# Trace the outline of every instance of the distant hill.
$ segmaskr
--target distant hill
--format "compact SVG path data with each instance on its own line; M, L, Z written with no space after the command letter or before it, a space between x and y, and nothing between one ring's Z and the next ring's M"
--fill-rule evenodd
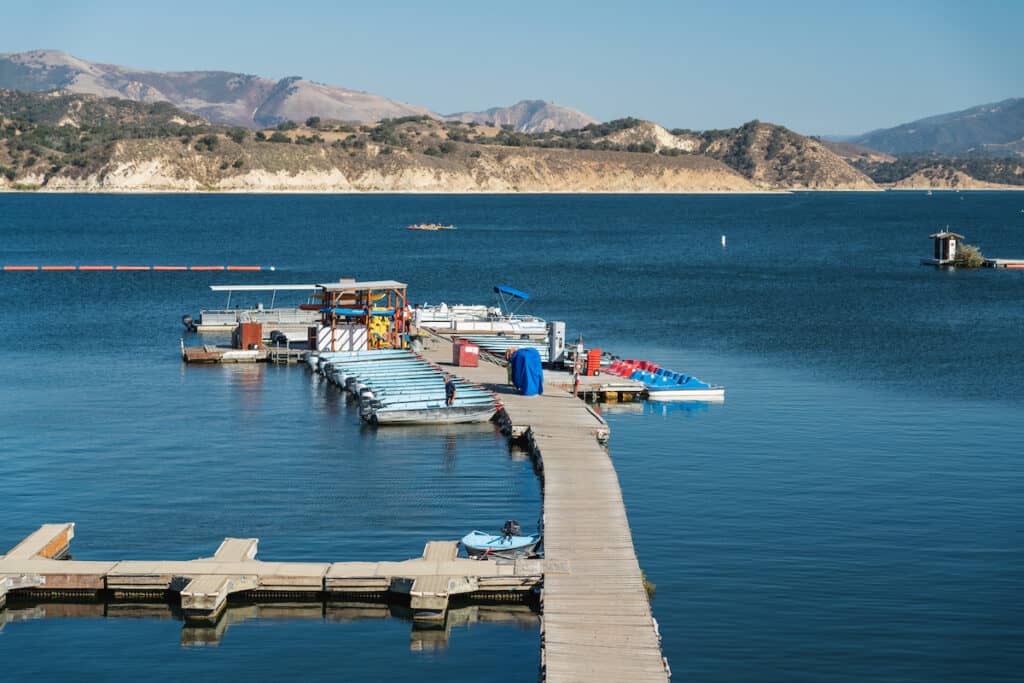
M514 136L528 136L473 123L443 122L425 115L385 119L379 123L356 125L321 120L310 125L283 123L270 130L251 131L241 127L210 124L165 102L149 103L68 93L40 93L0 90L0 191L153 192L282 192L286 191L327 192L747 192L757 189L751 182L718 160L698 155L673 156L606 149L545 148L508 144Z
M736 129L720 131L707 131L701 134L704 140L701 150L704 154L720 160L752 180L756 185L769 189L876 189L873 181L819 141L798 134L784 127L754 120Z
M211 124L166 102L143 102L61 92L40 93L0 90L0 190L149 191L247 191L600 192L744 192L786 189L873 189L868 179L815 141L774 125L754 121L737 129L704 132L669 131L649 121L622 119L571 130L528 133L458 121L442 121L425 114L385 119L370 125L334 120L311 120L306 124L285 121L270 129L253 132L242 127Z
M212 122L245 126L253 128L271 126L288 119L302 121L311 116L358 122L372 122L383 118L430 114L427 109L403 103L370 93L323 85L296 77L276 81L249 74L217 71L169 72L142 71L114 65L94 63L53 50L37 50L23 53L0 54L0 88L34 91L65 90L74 93L123 98L143 102L167 101L184 110L200 115Z
M1015 98L996 103L977 106L961 111L929 117L887 129L876 130L846 141L891 154L910 154L933 153L949 155L983 154L997 156L1024 156L1024 98Z
M540 100L524 100L507 107L497 107L478 112L461 112L444 116L446 120L478 123L498 126L511 125L515 131L531 133L545 132L553 130L569 130L582 128L588 124L597 123L592 117L570 108Z
M848 162L892 162L896 160L895 156L860 145L844 142L838 142L824 139L820 139L821 144Z

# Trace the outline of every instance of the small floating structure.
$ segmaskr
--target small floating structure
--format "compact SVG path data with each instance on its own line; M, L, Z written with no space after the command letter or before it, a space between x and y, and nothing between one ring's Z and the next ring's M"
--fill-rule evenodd
M961 235L947 230L928 235L934 242L934 258L921 259L921 264L943 267L956 265L956 260L958 247L965 238ZM989 268L1006 269L1024 269L1024 259L1014 259L987 257L983 257L982 265Z
M446 225L431 223L427 224L414 224L407 226L407 230L424 231L433 231L452 230L456 230L455 225Z
M953 264L956 258L956 254L958 243L964 241L964 236L947 230L928 235L934 242L934 254L933 258L925 259L921 259L921 263L925 265L944 266Z

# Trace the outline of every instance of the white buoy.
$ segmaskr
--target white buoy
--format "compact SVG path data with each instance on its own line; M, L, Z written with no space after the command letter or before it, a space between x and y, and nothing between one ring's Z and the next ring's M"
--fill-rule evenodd
M274 271L277 269L273 266L270 266L269 269L270 271Z
M721 237L721 244L723 248L726 247L726 235L723 234Z

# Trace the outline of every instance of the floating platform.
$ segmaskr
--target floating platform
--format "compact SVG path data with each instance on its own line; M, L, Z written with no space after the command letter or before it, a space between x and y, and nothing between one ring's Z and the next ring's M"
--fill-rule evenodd
M986 267L995 268L1020 269L1024 269L1024 259L985 258L985 263Z
M542 582L544 560L526 558L512 562L481 561L457 557L458 541L428 541L421 557L398 562L291 563L256 561L258 538L226 538L212 557L183 561L92 561L62 560L74 535L74 523L44 525L0 558L0 609L11 592L57 597L81 597L108 594L116 598L162 598L173 593L179 594L185 620L213 623L222 615L230 596L240 594L254 601L264 596L324 599L394 595L407 595L414 619L441 621L453 595L494 599L524 599Z
M232 347L213 345L205 345L194 347L185 347L182 342L181 352L183 360L188 363L210 364L223 363L245 363L268 362L281 364L301 362L310 352L306 349L294 349L283 347L269 347L263 346L257 349L236 349Z

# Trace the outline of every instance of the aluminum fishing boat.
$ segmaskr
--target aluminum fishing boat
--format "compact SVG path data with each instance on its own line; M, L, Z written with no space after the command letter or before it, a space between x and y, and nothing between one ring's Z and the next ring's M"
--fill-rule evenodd
M514 559L534 555L542 539L541 534L523 535L519 523L514 520L509 520L504 524L501 534L491 534L477 530L472 531L460 540L470 557L481 559L491 558Z

